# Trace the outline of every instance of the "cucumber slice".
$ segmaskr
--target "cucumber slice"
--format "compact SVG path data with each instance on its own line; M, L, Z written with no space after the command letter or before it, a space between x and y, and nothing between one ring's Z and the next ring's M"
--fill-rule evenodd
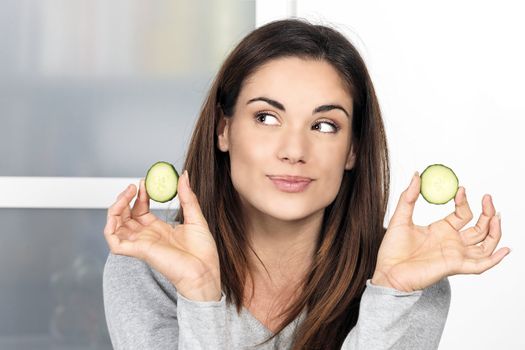
M151 199L157 202L164 203L171 200L176 196L178 183L179 175L175 168L170 162L160 161L152 165L148 171L145 180L146 191Z
M459 187L459 180L451 168L441 164L433 164L426 168L421 175L421 185L420 192L426 201L432 204L445 204L455 197Z

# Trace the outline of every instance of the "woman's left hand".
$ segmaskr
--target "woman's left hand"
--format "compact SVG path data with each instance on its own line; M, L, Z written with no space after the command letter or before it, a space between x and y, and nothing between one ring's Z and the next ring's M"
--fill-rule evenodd
M420 192L420 176L416 173L410 185L401 195L380 247L372 284L384 286L407 292L424 289L445 277L457 274L479 274L497 265L511 251L507 246L493 253L501 237L501 222L496 212L490 195L485 195L482 200L482 212L475 226L460 230L474 218L466 198L465 187L460 187L455 197L455 211L444 218L427 226L419 226L414 224L412 220L413 211Z

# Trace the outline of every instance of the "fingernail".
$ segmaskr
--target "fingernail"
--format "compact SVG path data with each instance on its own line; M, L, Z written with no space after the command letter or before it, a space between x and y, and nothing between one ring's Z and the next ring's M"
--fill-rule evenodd
M501 212L497 212L496 215L499 221L501 221Z

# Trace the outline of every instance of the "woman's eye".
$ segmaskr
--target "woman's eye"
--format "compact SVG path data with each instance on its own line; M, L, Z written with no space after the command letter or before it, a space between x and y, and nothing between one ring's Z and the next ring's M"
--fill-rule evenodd
M276 117L271 114L267 113L258 113L255 118L258 122L268 125L278 125L279 123Z
M327 121L321 121L314 124L313 129L325 133L335 133L340 129L335 123ZM255 118L257 122L268 125L279 125L278 118L273 115L269 113L262 112L257 114Z
M313 127L314 129L324 133L333 133L337 132L339 128L338 127L337 125L331 122L325 121L321 121L313 125Z

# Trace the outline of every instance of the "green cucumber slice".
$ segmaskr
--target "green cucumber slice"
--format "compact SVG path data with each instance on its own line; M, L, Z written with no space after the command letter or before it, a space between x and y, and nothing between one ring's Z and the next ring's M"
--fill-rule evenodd
M425 169L421 175L421 182L420 193L426 201L432 204L445 204L455 197L459 187L459 181L456 175L452 170L452 169L442 164L432 164Z
M179 175L175 168L171 163L163 161L158 161L151 166L148 171L145 180L146 191L151 199L157 202L164 203L171 200L176 196L178 183Z

